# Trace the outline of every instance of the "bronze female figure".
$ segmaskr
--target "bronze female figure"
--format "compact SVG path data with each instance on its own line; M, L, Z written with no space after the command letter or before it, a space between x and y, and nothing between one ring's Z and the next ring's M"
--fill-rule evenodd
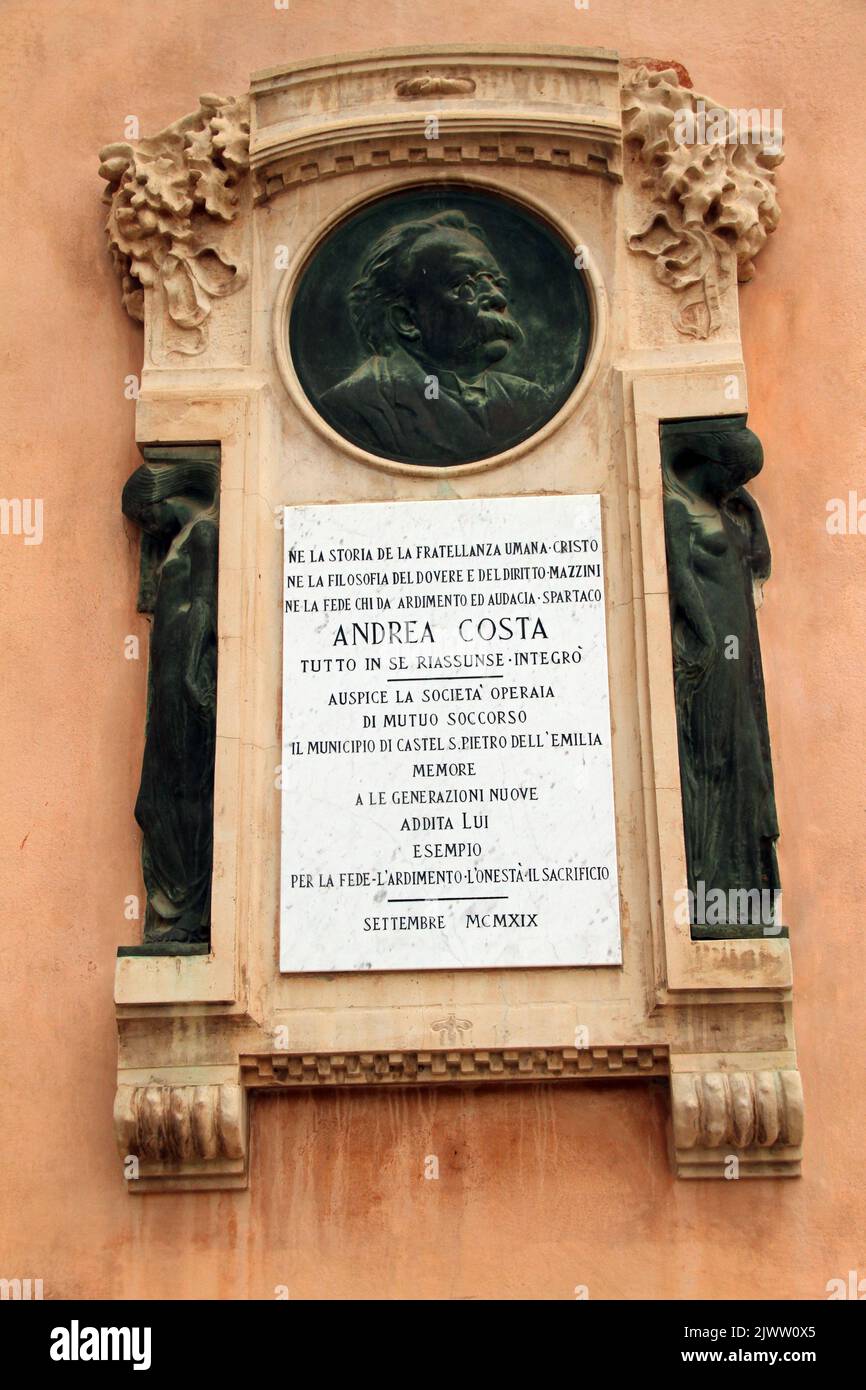
M134 813L143 833L142 865L147 895L144 943L207 943L209 937L213 831L213 782L215 735L217 646L218 465L209 461L188 460L142 464L127 482L123 495L123 512L143 529L141 608L153 613L149 666L147 727L140 788Z
M778 830L754 592L755 584L770 576L770 552L760 512L744 485L759 473L764 460L760 442L742 417L723 417L716 420L677 421L663 426L662 447L665 523L680 763L693 938L781 934L777 916L779 881L775 846ZM712 902L713 914L694 913L695 905Z

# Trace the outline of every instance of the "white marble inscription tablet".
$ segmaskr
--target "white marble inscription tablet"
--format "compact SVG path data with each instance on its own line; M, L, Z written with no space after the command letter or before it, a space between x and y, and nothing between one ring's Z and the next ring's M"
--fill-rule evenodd
M322 505L285 508L282 800L281 970L291 972L607 965L621 961L599 498L580 495L483 500Z

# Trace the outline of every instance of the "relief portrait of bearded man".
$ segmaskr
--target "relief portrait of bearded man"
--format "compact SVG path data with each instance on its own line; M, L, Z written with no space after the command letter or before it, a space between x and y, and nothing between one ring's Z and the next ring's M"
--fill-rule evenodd
M369 356L354 371L322 394L319 407L332 425L361 447L389 457L430 465L448 465L486 457L526 437L552 412L554 391L506 369L507 354L523 340L523 331L509 309L508 282L481 229L459 211L447 210L394 226L376 239L348 296L354 327Z

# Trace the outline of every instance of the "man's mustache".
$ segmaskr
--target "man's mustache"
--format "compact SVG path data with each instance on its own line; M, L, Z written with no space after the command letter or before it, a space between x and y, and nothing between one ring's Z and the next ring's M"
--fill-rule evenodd
M486 342L499 338L505 338L518 344L524 340L524 334L518 323L510 315L491 310L479 311L476 322L477 328L477 341Z

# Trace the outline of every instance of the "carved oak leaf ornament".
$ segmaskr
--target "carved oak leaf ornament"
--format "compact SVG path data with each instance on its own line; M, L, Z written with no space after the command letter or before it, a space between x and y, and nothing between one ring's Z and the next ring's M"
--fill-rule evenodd
M642 185L652 191L653 208L645 227L627 237L630 249L653 257L656 277L685 298L672 317L678 332L705 340L721 323L721 296L730 283L735 263L739 282L749 281L754 272L753 260L780 219L773 172L783 158L781 151L754 139L754 131L739 129L729 111L681 86L673 68L658 73L641 66L623 87L624 138L639 145L639 157L647 172ZM705 112L723 113L734 130L726 142L684 143L677 127L684 113L697 113L699 102Z
M206 345L206 323L213 299L231 294L248 280L247 269L227 258L206 229L208 217L226 225L235 219L239 202L237 187L249 167L249 100L202 95L198 111L185 117L151 138L108 145L101 152L99 174L109 184L104 196L110 208L106 226L112 257L121 279L123 305L134 319L144 320L144 289L162 285L168 316L182 336L172 343L171 350L187 354L199 354Z

